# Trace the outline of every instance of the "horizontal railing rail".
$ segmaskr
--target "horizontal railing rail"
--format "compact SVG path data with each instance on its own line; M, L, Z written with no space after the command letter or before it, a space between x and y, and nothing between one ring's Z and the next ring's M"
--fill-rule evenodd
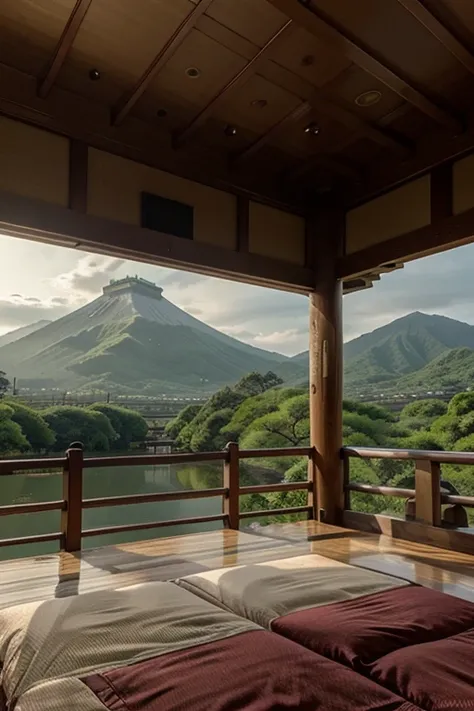
M316 518L316 456L314 448L305 447L241 450L237 443L230 443L225 450L216 452L131 455L108 457L84 457L80 443L73 443L64 457L37 459L20 459L0 460L0 475L9 476L58 469L62 470L63 500L0 506L0 516L61 511L61 531L0 540L0 547L23 544L59 541L61 549L71 552L80 550L82 538L110 534L162 528L177 525L187 525L222 521L227 528L238 529L242 519L304 513L310 518ZM92 498L83 498L83 478L85 469L112 467L165 465L213 462L223 462L223 486L215 488ZM84 529L82 525L82 514L84 510L147 503L214 498L222 498L222 514L144 522ZM308 481L273 483L249 486L240 486L240 459L257 458L299 457L308 458ZM249 511L240 511L240 497L244 495L293 491L307 491L306 505L283 508Z
M474 465L474 453L462 452L361 447L344 447L341 452L344 465L344 477L345 509L350 511L350 496L352 492L408 499L406 510L406 517L433 526L440 526L444 524L466 526L467 517L462 507L474 507L474 496L464 496L447 493L442 489L441 472L441 464L466 465ZM350 462L352 458L373 459L384 459L414 462L415 489L398 487L380 486L350 481ZM449 519L443 519L442 504L454 506Z

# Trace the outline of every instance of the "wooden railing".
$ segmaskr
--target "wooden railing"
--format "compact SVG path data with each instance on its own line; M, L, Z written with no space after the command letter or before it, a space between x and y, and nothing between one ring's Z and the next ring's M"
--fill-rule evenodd
M426 540L442 547L459 548L474 553L474 537L464 532L463 537L458 535L467 524L467 516L463 507L474 507L474 496L463 496L443 492L441 470L442 464L467 465L474 465L474 453L458 452L390 449L359 447L343 447L342 455L344 465L345 497L343 523L348 526L357 527L384 533L396 531L402 537L406 537L406 532L414 540L423 540L426 535ZM352 458L410 461L414 463L415 489L358 483L350 481L350 462ZM351 492L407 499L405 510L406 523L426 524L425 533L418 527L387 524L382 517L351 511ZM443 510L443 505L448 505L451 511ZM435 528L443 530L436 534ZM447 535L450 528L453 535ZM433 527L428 535L428 527Z
M82 538L107 534L160 528L173 525L184 525L220 521L228 528L238 529L241 519L256 517L306 513L310 519L316 516L316 458L314 449L307 447L295 447L272 449L240 450L238 444L230 443L225 450L216 452L167 454L108 457L84 457L80 443L73 443L64 457L45 459L0 460L0 476L13 475L27 471L61 469L63 481L63 499L54 501L0 506L0 516L53 511L61 511L61 530L55 533L0 539L0 547L22 544L59 541L61 549L71 552L80 550ZM223 486L218 488L103 497L88 499L83 498L83 471L93 468L108 467L167 465L221 461L223 465ZM82 526L82 512L87 509L134 504L198 499L211 497L222 498L222 514L177 519L118 525L84 530ZM254 458L289 457L304 456L309 460L309 477L306 481L240 487L240 460ZM303 490L308 492L306 506L240 512L240 495L294 491Z

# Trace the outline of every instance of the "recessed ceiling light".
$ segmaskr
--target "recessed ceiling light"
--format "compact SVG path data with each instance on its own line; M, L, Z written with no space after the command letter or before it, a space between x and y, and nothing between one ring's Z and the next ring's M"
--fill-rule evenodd
M156 114L158 118L165 118L168 114L167 110L162 108L163 109L159 109Z
M231 137L236 135L237 134L237 130L235 126L229 125L227 125L224 130L225 135Z
M320 132L320 128L318 124L314 122L309 123L304 129L305 134L318 135Z
M92 67L89 72L89 79L92 81L98 81L101 77L100 71Z
M256 99L252 101L251 102L251 106L253 107L262 109L266 107L268 104L267 100L263 99Z
M358 106L364 108L372 106L376 104L380 101L382 95L380 91L376 90L372 90L365 92L356 97L355 102Z
M190 78L194 79L198 78L201 74L201 71L196 67L189 67L185 70L185 74Z

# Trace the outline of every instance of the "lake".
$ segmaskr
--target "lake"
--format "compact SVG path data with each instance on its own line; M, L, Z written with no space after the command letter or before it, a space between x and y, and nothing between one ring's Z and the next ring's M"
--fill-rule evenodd
M156 466L146 465L89 469L84 470L84 498L90 498L222 487L223 476L222 462L190 465ZM83 511L83 529L134 523L211 515L222 512L222 499L217 497L182 501L174 501L90 509ZM62 499L62 472L22 474L0 477L0 506L55 500ZM60 511L46 512L0 517L0 539L60 531ZM142 531L111 534L83 539L83 549L120 543L222 528L222 522L212 522L188 526L173 526ZM0 548L0 560L49 553L58 551L58 541Z

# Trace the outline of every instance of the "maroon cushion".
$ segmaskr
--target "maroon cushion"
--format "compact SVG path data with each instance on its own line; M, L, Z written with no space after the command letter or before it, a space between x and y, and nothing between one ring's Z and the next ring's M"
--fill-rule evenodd
M272 633L263 631L245 633L215 642L161 656L129 666L86 677L83 681L95 694L105 707L111 711L236 711L242 709L249 711L358 711L420 711L415 707L386 689L343 666L326 659Z
M371 671L371 677L399 694L429 711L457 711L474 709L474 630L440 641L404 648L386 656L376 662Z
M350 666L360 671L365 671L368 665L386 654L409 645L430 642L463 632L474 627L474 604L433 590L417 586L408 586L351 600L292 613L274 620L271 627L274 631L322 655Z

